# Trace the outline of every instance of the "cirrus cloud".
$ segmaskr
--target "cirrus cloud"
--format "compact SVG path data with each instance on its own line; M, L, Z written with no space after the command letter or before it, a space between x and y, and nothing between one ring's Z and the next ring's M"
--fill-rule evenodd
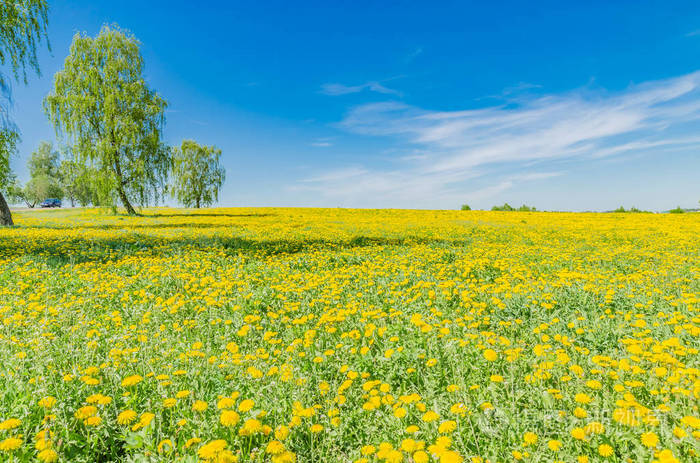
M321 93L331 96L336 96L357 93L367 90L378 93L385 94L391 94L399 96L402 94L398 91L387 87L377 81L371 81L363 84L353 86L349 86L337 83L328 83L321 86Z
M352 108L336 126L348 132L390 139L405 150L394 159L395 167L390 169L368 166L352 166L348 169L319 175L301 183L300 188L313 189L325 196L352 198L352 204L423 204L428 207L443 205L458 198L480 197L504 191L522 182L535 181L562 174L559 166L566 160L595 160L633 153L650 153L660 155L674 149L700 148L700 137L693 135L698 132L700 115L700 71L679 77L634 85L614 93L584 89L564 93L510 100L503 104L479 108L454 111L430 110L395 101L365 104ZM486 177L491 179L489 186L478 190L470 190L470 180Z

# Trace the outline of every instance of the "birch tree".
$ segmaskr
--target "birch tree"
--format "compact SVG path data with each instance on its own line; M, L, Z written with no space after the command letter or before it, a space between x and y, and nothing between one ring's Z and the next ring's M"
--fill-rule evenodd
M104 26L95 38L82 34L75 35L63 69L55 74L53 89L45 99L44 108L59 137L63 137L78 161L95 166L109 179L103 185L114 198L119 201L130 215L136 214L133 204L144 206L160 200L164 191L170 166L170 151L161 140L166 101L147 85L144 76L144 61L140 51L140 43L133 35L116 27Z

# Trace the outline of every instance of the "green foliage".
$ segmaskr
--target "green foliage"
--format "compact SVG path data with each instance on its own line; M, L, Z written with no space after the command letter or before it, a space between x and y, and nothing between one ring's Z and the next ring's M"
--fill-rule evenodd
M109 196L106 197L100 193L109 189L101 185L106 182L105 175L94 167L90 165L78 162L72 159L66 159L61 162L60 169L60 176L61 186L65 195L70 201L73 207L76 202L82 206L92 205L97 206L110 205Z
M514 211L515 209L507 203L503 203L505 204L502 206L493 206L491 210L494 211Z
M48 5L44 0L16 0L0 2L0 66L9 68L13 77L26 83L27 79L27 69L32 70L39 74L36 47L46 36ZM19 134L9 117L9 103L11 99L10 88L10 78L0 71L0 94L3 100L0 106L0 188L6 183L9 177L9 157L14 151L19 138Z
M17 184L15 179L13 179L13 184L8 192L10 197L13 202L20 200L25 202L28 207L33 208L37 203L49 198L55 198L62 199L64 195L61 185L61 181L59 165L59 153L53 149L53 145L49 142L43 140L32 154L27 164L31 177L30 181L22 188Z
M461 206L461 210L464 211L470 211L471 209L471 208L468 204L464 204Z
M0 68L8 68L15 79L27 83L27 69L32 70L39 74L39 69L36 51L37 47L46 36L48 17L48 3L44 0L2 0L0 4ZM9 187L12 176L10 169L10 157L16 150L16 146L19 140L19 133L9 116L9 107L11 103L10 84L10 78L0 71L0 225L13 225L12 216L1 192Z
M620 206L620 207L611 212L620 213L650 213L650 211L647 211L641 210L633 206L633 207L628 210L627 210L622 206Z
M167 102L147 86L143 76L144 63L140 51L140 43L133 35L116 27L104 26L97 37L93 38L79 34L75 35L63 69L54 75L54 88L44 100L45 110L59 135L65 138L79 162L93 165L102 175L99 196L112 200L120 200L129 214L136 214L131 202L141 205L156 203L161 199L170 166L170 152L160 139Z
M24 201L24 189L17 181L16 177L13 174L12 177L8 182L5 188L8 198L11 203L19 203Z
M41 141L38 148L32 153L27 165L30 173L31 178L43 175L59 180L59 153L53 149L52 143L47 141Z
M679 206L677 206L677 208L669 210L669 214L670 213L676 214L685 213L685 210Z
M63 160L60 165L60 178L61 186L66 196L71 202L71 206L74 206L79 194L80 186L80 180L82 176L82 172L84 169L84 165L71 160Z
M22 194L22 199L24 200L28 207L33 208L37 204L48 198L54 198L63 199L63 192L61 189L59 184L52 178L46 175L42 174L29 179L31 180L25 185Z
M173 148L172 171L173 182L171 192L172 196L185 206L198 208L209 205L218 200L218 193L225 180L225 170L220 164L221 150L213 146L202 146L192 140L184 140L179 148Z
M525 205L523 205L518 208L517 209L507 203L503 203L505 204L501 206L493 206L491 210L494 211L511 211L528 212L532 212L536 211L536 208Z
M0 2L0 65L9 66L15 78L27 83L27 69L34 70L38 75L39 71L36 48L46 36L48 17L48 3L44 0L14 0ZM9 84L7 77L0 73L0 85L4 88Z
M3 191L12 181L13 177L10 168L10 158L16 151L16 147L20 137L16 131L9 129L0 129L0 191Z
M518 211L523 212L534 212L536 211L536 207L531 207L526 205L522 205L519 209L518 207Z

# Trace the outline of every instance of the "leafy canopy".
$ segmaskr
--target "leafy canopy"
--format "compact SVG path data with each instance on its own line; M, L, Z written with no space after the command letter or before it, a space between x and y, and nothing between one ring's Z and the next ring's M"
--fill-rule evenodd
M44 0L15 0L11 1L0 1L0 181L0 190L5 188L10 184L12 177L10 171L10 157L16 150L16 146L19 140L19 133L9 116L9 108L11 100L10 87L10 82L13 76L17 80L26 83L28 75L27 70L32 70L39 74L39 69L37 57L37 47L46 36L48 9L48 3ZM11 76L4 74L1 68L9 68Z
M10 169L10 158L12 154L16 152L16 146L19 140L19 136L17 132L13 130L5 130L0 127L0 190L5 189L10 184L11 184L14 178Z
M52 143L45 141L41 141L37 149L31 155L27 163L31 178L24 187L21 187L14 178L10 180L11 183L6 188L9 198L15 202L24 201L28 207L33 208L37 203L49 198L55 198L62 199L64 195L61 185L59 158L59 153L54 150Z
M39 68L36 49L46 34L48 19L48 3L44 0L13 0L0 2L0 65L9 66L15 78L27 84L27 67L39 74ZM5 86L9 84L7 77L0 73L0 85Z
M510 211L529 212L533 212L537 210L536 207L526 206L528 205L523 205L518 208L517 209L507 203L503 203L505 204L501 206L493 206L491 210L494 211Z
M32 153L28 163L29 172L31 177L36 177L42 175L57 179L59 178L59 153L53 148L53 144L48 141L41 141L38 148Z
M31 178L22 191L22 199L24 200L28 207L32 208L37 204L49 198L54 198L63 199L63 192L59 185L55 180L44 174L39 175Z
M97 206L109 205L108 199L100 195L100 192L105 191L101 186L105 179L104 173L87 164L81 163L69 158L63 160L60 165L61 181L61 187L65 195L70 201L73 206L76 202L82 206L92 205Z
M75 35L62 71L57 72L54 78L54 87L44 101L45 110L59 135L65 138L79 162L90 163L107 176L108 180L102 187L114 198L118 198L130 214L136 213L131 204L147 205L160 199L170 166L170 153L161 140L166 101L149 88L143 77L144 62L139 49L140 43L133 35L116 27L103 26L98 36L94 38L79 34Z
M173 183L171 193L182 204L187 207L197 207L208 206L218 200L218 194L225 180L225 170L220 164L221 150L213 146L202 146L192 140L184 140L179 148L173 148L173 160L172 171Z

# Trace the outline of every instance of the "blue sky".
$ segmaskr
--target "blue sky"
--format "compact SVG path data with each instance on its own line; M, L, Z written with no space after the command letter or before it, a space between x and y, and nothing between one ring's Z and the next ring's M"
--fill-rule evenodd
M42 77L32 77L28 86L14 85L14 116L24 139L13 167L22 180L27 178L26 159L41 139L56 140L41 104L66 56L74 33L81 31L95 36L103 23L116 23L140 38L149 84L170 102L164 136L173 145L186 138L221 147L228 178L219 202L225 206L319 206L340 207L455 208L466 202L476 208L525 203L552 210L606 210L622 205L662 211L676 206L697 207L700 196L700 38L700 3L696 1L482 2L323 2L51 1L49 34L53 52L41 52Z

